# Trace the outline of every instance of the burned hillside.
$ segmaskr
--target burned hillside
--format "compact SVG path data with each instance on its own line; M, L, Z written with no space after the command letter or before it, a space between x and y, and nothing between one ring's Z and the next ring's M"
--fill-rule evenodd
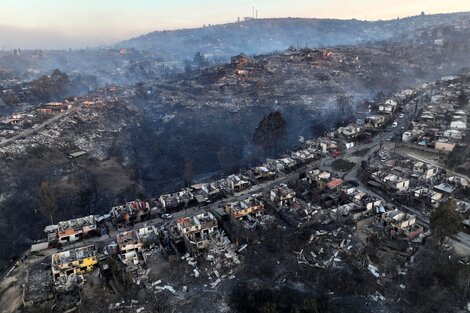
M366 116L369 110L377 105L374 100L379 92L383 95L437 76L452 73L468 62L468 42L462 42L457 54L431 40L410 45L391 43L366 47L342 47L331 49L289 49L281 53L257 56L234 55L231 62L139 84L135 88L108 86L64 104L52 103L39 108L39 115L34 110L8 118L3 135L10 142L1 147L4 156L2 170L5 209L20 207L16 214L7 214L6 223L13 219L19 219L25 211L33 218L42 214L37 212L37 190L42 180L49 180L56 189L60 204L57 216L72 216L87 207L97 210L113 202L124 189L135 196L139 193L153 194L157 191L170 191L183 184L184 176L196 181L209 177L217 177L257 163L274 152L261 149L253 141L254 132L263 118L276 110L281 112L286 122L286 137L278 152L297 145L299 137L317 136L334 127ZM19 230L8 231L9 236L26 243L36 231L29 228L22 238L15 235L23 232ZM69 155L79 151L87 153L75 159ZM47 122L52 115L55 122ZM5 260L10 252L5 251Z

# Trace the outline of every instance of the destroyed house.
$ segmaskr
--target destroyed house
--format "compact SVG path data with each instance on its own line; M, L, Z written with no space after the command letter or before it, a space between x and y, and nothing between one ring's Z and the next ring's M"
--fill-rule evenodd
M64 112L71 109L72 107L72 105L67 103L55 102L51 102L43 105L39 110L40 112L44 113L63 112Z
M73 284L77 282L77 276L93 271L98 262L97 254L94 245L90 245L71 250L60 252L52 255L51 264L53 279L56 290L68 290Z
M116 206L112 208L111 212L115 223L131 223L139 221L142 221L150 215L150 206L148 202L136 199L135 201L127 202L123 205Z
M224 195L223 191L219 185L218 182L210 182L212 183L208 183L196 184L192 186L192 189L194 197L198 203L207 202L205 201L212 200L217 200L223 197Z
M193 254L200 250L207 248L211 239L214 234L218 232L218 223L216 218L209 212L205 212L194 216L179 218L176 223L179 231L183 237L186 247L189 252Z
M356 188L353 187L353 188L342 189L342 192L352 201L356 203L360 203L363 199L363 198L367 196L367 194L366 193L361 191Z
M217 226L217 221L213 215L209 212L205 212L194 216L188 217L184 217L177 219L176 223L179 231L182 235L201 231L208 231L213 232Z
M116 238L119 249L121 261L127 266L128 270L136 270L139 263L140 258L139 258L142 247L142 243L140 242L138 234L135 230L123 232L118 234Z
M240 192L250 187L250 183L246 180L239 176L234 174L232 174L226 178L227 184L227 186L231 192Z
M268 169L267 167L263 166L258 166L260 167L256 167L251 171L254 173L255 179L260 180L266 179L264 180L274 179L276 176L276 172Z
M410 182L409 179L404 178L394 174L381 171L378 171L371 174L372 178L373 178L377 181L383 183L384 185L390 189L400 191L408 190Z
M267 166L277 172L286 173L290 172L296 168L298 164L293 158L287 157L286 158L278 159L267 159Z
M335 220L340 219L344 219L345 217L349 217L350 213L355 211L357 212L362 211L364 210L361 205L360 205L356 203L352 202L337 207L337 208L332 209L330 212L330 217Z
M153 226L147 226L140 228L137 230L137 234L140 242L141 242L143 248L145 249L149 249L155 247L159 242L159 233L157 229Z
M193 193L195 198L198 203L202 203L207 201L209 200L209 196L207 190L206 192L207 188L203 189L204 184L196 184L191 186L192 190Z
M440 204L443 197L442 193L436 192L427 188L418 188L413 193L414 197L418 199L425 204L426 204L430 205L434 207L438 207Z
M316 215L320 215L321 207L313 205L310 203L306 203L296 198L289 207L286 207L280 210L280 213L287 222L294 227L302 228L303 227L308 226L312 224L316 221L314 218Z
M166 211L169 210L178 208L182 206L186 206L187 205L194 200L196 200L194 195L189 188L186 188L182 190L174 193L162 195L159 197L159 201L162 206Z
M369 128L379 128L385 125L385 118L384 116L376 115L374 116L370 116L365 119L365 126Z
M239 55L231 57L231 64L238 67L239 66L243 66L251 62L251 59L242 54Z
M239 201L229 203L225 204L224 210L234 218L240 218L252 214L258 213L264 209L264 204L259 200L253 197L249 197L249 198Z
M291 190L286 184L282 184L270 190L270 200L274 203L276 207L280 208L288 205L293 202L293 201L295 197L295 191Z
M85 217L66 221L62 221L55 225L51 225L47 226L44 230L48 235L48 241L53 242L57 241L61 244L65 244L75 242L89 236L98 234L98 228L96 218L98 216L92 215Z
M317 153L316 149L310 148L302 150L291 152L291 158L297 162L300 163L306 163L310 162L319 158L321 156Z
M337 129L337 133L340 138L347 139L353 139L359 136L361 132L361 127L357 125L351 124L349 125L344 127L340 127Z
M438 168L427 163L426 163L419 161L420 162L416 162L413 166L413 171L414 173L419 175L424 179L428 179L434 176L438 173Z
M320 190L324 189L326 185L331 179L331 173L326 171L323 171L319 169L315 169L307 172L307 179L308 183L312 185L316 185Z
M391 114L396 110L397 106L397 102L391 99L389 99L383 104L379 106L379 112L385 114Z
M416 217L407 213L404 212L397 209L394 209L396 210L386 212L382 214L382 219L390 223L394 226L399 229L404 229L409 227L415 224L416 222Z
M468 180L462 177L456 176L450 176L452 177L448 177L447 180L449 183L458 187L467 187L468 185Z

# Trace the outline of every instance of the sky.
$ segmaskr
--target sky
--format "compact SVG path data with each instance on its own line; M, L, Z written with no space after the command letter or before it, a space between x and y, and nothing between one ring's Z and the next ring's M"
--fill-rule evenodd
M251 16L253 6L258 9L258 18L293 17L357 19L368 20L389 19L417 15L423 11L427 14L470 11L470 0L295 0L129 0L0 0L0 49L10 49L15 48L32 49L36 48L49 49L83 48L114 43L153 31L197 27L210 24L218 24L237 21L237 17Z

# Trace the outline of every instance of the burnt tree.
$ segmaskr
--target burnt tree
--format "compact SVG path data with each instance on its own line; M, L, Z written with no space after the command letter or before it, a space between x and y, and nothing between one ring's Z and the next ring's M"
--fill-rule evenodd
M287 138L287 123L284 118L282 112L276 111L269 114L263 118L260 122L258 126L255 130L253 137L253 143L260 147L266 151L273 151L274 155L276 155L280 146Z

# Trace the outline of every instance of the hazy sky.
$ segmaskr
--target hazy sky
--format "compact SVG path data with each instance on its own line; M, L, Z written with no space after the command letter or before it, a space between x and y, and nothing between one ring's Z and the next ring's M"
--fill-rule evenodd
M216 24L236 21L237 17L251 16L253 6L257 7L259 18L276 17L314 17L323 18L327 17L348 19L352 18L363 19L367 16L367 20L386 19L416 15L423 11L427 13L440 13L464 11L470 11L470 0L293 0L147 0L0 0L0 48L77 48L112 43L156 30L195 27L199 27L205 24Z

